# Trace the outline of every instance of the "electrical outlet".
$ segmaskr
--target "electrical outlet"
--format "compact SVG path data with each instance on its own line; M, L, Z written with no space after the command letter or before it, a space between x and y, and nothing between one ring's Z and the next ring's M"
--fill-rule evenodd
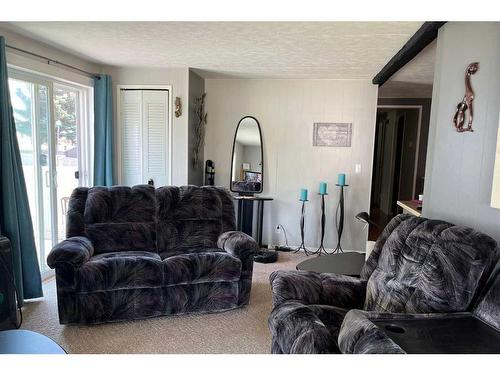
M356 164L355 167L355 173L357 174L361 173L361 164Z

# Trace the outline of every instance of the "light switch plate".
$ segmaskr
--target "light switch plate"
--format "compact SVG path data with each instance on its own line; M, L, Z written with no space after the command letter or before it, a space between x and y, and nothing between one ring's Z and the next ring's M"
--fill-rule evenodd
M357 174L361 173L361 164L356 164L355 167L355 173Z

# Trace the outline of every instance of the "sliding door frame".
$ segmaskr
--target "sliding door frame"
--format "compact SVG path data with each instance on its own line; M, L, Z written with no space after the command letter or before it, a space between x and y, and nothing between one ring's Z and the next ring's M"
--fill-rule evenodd
M167 152L168 158L168 185L172 184L173 162L172 143L172 135L173 131L172 127L173 119L173 104L172 85L117 85L116 90L116 118L117 120L115 125L117 142L116 143L116 152L118 163L118 183L123 184L123 151L121 121L121 90L164 90L168 91L168 98L167 103L168 107L167 126L168 148Z
M62 86L78 91L77 116L77 137L79 178L78 186L89 186L92 181L92 165L91 160L93 145L92 141L93 131L93 104L91 100L93 93L92 87L71 82L8 64L8 77L13 79L47 87L48 115L48 126L49 172L49 191L50 207L44 209L50 209L51 239L53 245L58 243L59 230L58 217L57 184L55 125L55 95L54 86ZM43 205L41 197L43 193L44 176L41 176L39 134L40 130L38 124L39 115L38 92L34 90L33 103L33 117L36 121L33 125L34 158L33 162L37 177L37 184L36 201L39 231L35 235L43 246L39 249L40 267L43 279L49 277L54 273L44 263L49 250L45 248L45 239L43 233L45 226L41 227L45 220L43 216Z

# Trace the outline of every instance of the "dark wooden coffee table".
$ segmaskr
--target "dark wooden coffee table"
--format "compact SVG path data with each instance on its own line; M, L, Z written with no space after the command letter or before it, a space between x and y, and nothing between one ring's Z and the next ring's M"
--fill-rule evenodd
M311 271L319 273L332 273L357 277L359 277L362 268L365 262L365 253L353 252L347 252L343 253L340 253L328 255L315 256L301 262L296 267L297 270Z
M8 330L6 331L0 331L0 354L67 354L59 345L49 338L36 332L25 330Z

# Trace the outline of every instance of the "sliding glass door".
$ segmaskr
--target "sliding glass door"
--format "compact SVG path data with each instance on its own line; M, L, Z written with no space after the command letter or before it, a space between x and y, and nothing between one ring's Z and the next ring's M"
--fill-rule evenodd
M75 87L21 72L9 71L9 84L18 140L26 183L41 272L49 271L45 260L51 248L65 237L65 218L70 194L74 188L85 183L85 177L89 175L84 169L86 164L82 160L81 136L84 126L82 119L86 118L82 112L87 94L83 88Z

